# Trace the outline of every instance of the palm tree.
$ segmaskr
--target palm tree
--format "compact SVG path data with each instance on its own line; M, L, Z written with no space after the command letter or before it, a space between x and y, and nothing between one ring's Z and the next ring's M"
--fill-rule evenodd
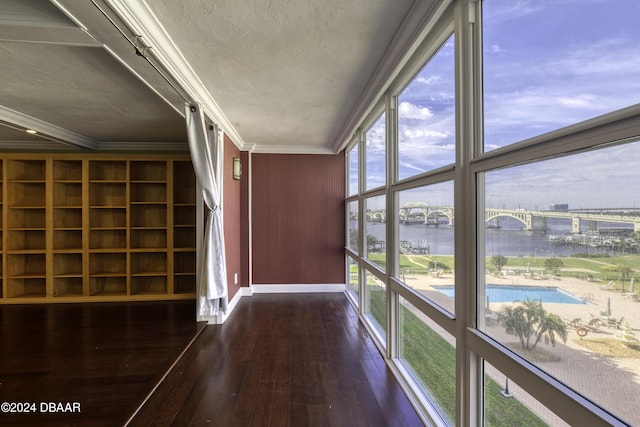
M556 345L556 335L560 337L564 343L567 339L567 333L564 321L559 316L545 311L540 302L528 299L516 305L503 307L498 314L498 321L505 327L505 331L509 334L518 336L521 345L524 349L533 350L544 337L545 344Z

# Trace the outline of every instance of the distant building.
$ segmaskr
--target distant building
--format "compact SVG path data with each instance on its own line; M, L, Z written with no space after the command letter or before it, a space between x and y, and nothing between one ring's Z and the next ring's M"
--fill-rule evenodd
M550 211L556 211L567 212L569 209L569 205L567 204L551 204L549 208Z

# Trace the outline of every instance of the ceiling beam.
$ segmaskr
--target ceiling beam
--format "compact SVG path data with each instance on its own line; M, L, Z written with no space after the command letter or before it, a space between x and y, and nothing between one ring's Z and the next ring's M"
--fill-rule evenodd
M0 23L0 41L17 42L42 43L61 45L87 47L101 47L102 45L81 28L67 27L49 27L37 25L17 25Z
M42 138L79 148L91 150L97 150L100 144L94 140L66 129L57 126L28 115L0 105L0 120L14 126L14 129L19 129L23 130L30 129L34 130Z

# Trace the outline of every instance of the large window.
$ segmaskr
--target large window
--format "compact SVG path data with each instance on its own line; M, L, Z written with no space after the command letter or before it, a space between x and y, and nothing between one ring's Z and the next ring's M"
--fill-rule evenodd
M456 376L455 371L455 338L442 329L404 298L400 297L399 323L398 334L400 343L398 353L399 358L410 372L423 393L427 395L434 403L440 416L450 424L454 425L455 415L455 398L456 394L455 385Z
M398 177L402 179L454 163L455 159L455 101L453 35L447 41L407 86L398 97Z
M635 419L634 401L640 393L640 382L627 371L640 372L624 361L629 358L640 360L640 316L635 281L640 275L636 269L640 262L640 207L637 189L640 184L640 170L633 166L640 161L640 141L491 171L483 172L486 228L480 231L484 236L484 274L479 276L479 311L485 314L485 332L522 357L535 364L592 400L610 409L625 419ZM613 381L612 387L602 388L609 381Z
M454 301L453 297L455 276L454 253L454 230L453 181L422 186L398 192L398 229L399 279L403 282L429 299L452 313L454 312Z
M387 219L386 204L386 198L383 194L382 196L376 196L365 199L365 237L366 257L381 269L386 270L386 261L387 257L386 242L386 223Z
M365 162L366 174L364 182L367 190L385 185L386 181L386 132L385 113L382 113L365 134Z
M366 271L365 278L365 292L366 296L365 313L378 334L384 339L387 331L387 325L386 321L387 317L386 298L386 284L370 271Z
M427 425L640 425L640 229L640 49L639 3L628 1L553 1L462 0L443 4L402 66L360 120L347 156L349 188L360 183L359 191L347 191L349 295L358 299L360 317L396 375L406 385Z
M596 1L533 1L485 0L483 7L484 147L487 151L548 132L640 102L640 52L638 48L640 5L636 0Z
M359 224L360 222L359 217L358 200L347 202L346 216L347 226L347 247L351 250L357 254L359 251Z
M356 144L348 151L347 156L348 167L347 170L347 195L349 196L357 194L359 190L359 152L358 147L360 145Z

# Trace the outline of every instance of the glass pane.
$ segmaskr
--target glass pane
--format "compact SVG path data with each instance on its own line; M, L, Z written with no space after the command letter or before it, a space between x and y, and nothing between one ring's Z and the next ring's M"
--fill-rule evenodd
M385 114L383 113L368 130L365 135L365 151L366 171L365 188L366 190L383 186L386 182L386 129Z
M478 306L480 328L503 344L592 400L632 424L640 424L637 398L640 394L640 302L638 281L640 260L640 201L637 190L640 186L640 142L636 142L488 172L484 176L484 193L486 226L483 232L484 259L479 259L485 274L479 276Z
M450 425L455 425L456 394L455 357L455 338L440 327L404 298L400 297L399 326L399 357L421 387L422 391L438 410L442 418Z
M440 183L398 192L399 210L398 219L399 245L396 249L399 253L400 266L398 278L406 284L447 310L454 314L453 288L454 282L454 238L453 181Z
M379 332L383 338L386 337L386 286L384 282L380 280L374 275L368 271L366 273L366 300L365 311L374 326Z
M347 224L348 244L348 248L358 254L359 229L358 201L351 201L347 203Z
M543 427L547 426L562 427L569 425L527 393L524 388L520 387L501 372L485 361L484 366L484 413L485 419L484 426L538 426Z
M352 149L348 151L347 155L348 161L348 168L347 172L348 176L347 182L348 186L347 195L352 195L357 194L359 190L358 186L359 172L358 144L355 144Z
M398 97L398 168L399 180L441 167L455 162L455 81L454 58L454 39L452 35L402 92Z
M348 257L348 290L351 294L355 296L355 300L358 301L359 289L359 266L355 260L351 257Z
M483 4L484 130L485 134L484 149L487 151L554 130L640 102L640 49L638 51L640 3L634 0L544 2L501 0L484 0Z
M386 229L385 225L386 221L386 196L376 196L365 200L366 221L365 224L366 248L366 257L377 265L386 272Z

